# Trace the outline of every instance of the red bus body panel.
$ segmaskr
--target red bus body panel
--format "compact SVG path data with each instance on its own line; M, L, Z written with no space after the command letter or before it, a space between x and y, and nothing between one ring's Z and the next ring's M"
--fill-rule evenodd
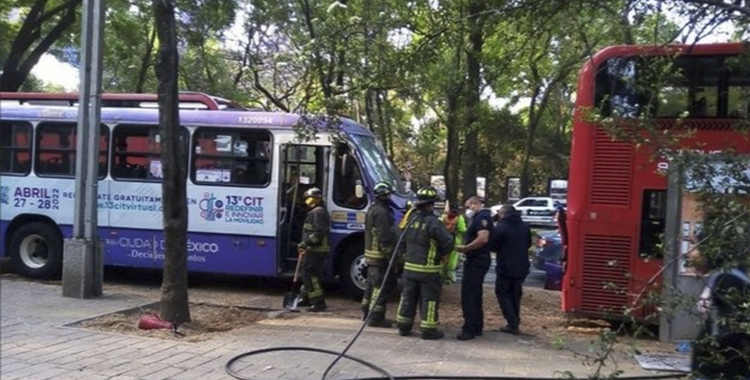
M634 143L614 140L606 132L583 119L587 110L594 108L596 69L609 58L631 56L665 55L679 53L689 55L715 55L738 54L748 47L740 43L702 45L680 45L663 47L615 46L604 49L586 62L579 75L571 152L568 195L568 227L569 239L567 269L564 275L562 302L562 311L588 317L608 317L608 310L621 315L623 308L630 307L648 282L659 283L658 274L662 264L660 259L642 259L639 254L640 227L644 190L666 190L666 177L656 169L665 167L666 160L655 158L650 149L642 146L636 149ZM684 142L685 148L709 152L732 148L740 152L750 152L749 136L731 129L741 121L737 119L685 119L684 126L698 130L692 139ZM654 311L644 308L636 310L636 317L643 317ZM658 120L665 128L675 124L675 119Z

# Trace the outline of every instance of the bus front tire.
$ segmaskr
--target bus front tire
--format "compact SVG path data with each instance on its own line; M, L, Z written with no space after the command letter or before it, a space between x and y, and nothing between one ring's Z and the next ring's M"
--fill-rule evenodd
M45 222L33 222L22 226L13 233L10 243L10 254L13 265L18 274L31 278L42 279L58 278L61 274L63 249L63 241L57 230Z
M347 296L358 299L362 299L366 284L366 267L364 261L364 251L362 243L351 246L345 253L339 265L338 271L340 282L342 286L342 290Z

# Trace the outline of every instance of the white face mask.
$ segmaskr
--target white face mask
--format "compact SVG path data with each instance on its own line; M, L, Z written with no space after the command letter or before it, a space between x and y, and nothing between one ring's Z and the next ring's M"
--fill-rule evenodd
M465 214L467 218L471 218L475 215L475 211L472 209L466 209Z

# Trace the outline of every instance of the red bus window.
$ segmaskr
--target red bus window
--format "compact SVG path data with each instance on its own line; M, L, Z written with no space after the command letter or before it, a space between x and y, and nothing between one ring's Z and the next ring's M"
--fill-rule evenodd
M45 176L74 177L75 173L77 138L77 125L73 123L63 123L48 122L37 125L36 142L36 151L35 170L38 175ZM98 175L99 179L105 178L107 172L108 140L108 128L101 124L99 140L99 160Z
M661 247L664 241L664 237L666 216L666 190L645 190L643 194L643 199L641 211L640 243L639 248L639 253L641 257L645 257L662 258L663 254Z
M7 174L26 175L30 173L31 167L31 137L32 129L30 123L18 122L5 122L0 122L0 173Z
M620 57L608 59L597 69L595 103L602 115L620 118L632 118L646 115L661 118L688 118L695 119L718 118L747 118L749 103L750 75L745 67L733 68L731 61L737 57L705 56L682 56L677 58L665 57Z
M204 184L250 186L260 187L267 186L270 180L271 158L271 136L269 132L264 130L230 129L198 128L194 134L192 147L194 155L191 170L191 178L195 183Z
M151 181L160 181L163 176L161 160L161 137L158 126L152 125L117 125L113 131L112 177L116 179L133 179ZM186 141L187 131L182 128L181 133L182 140ZM187 152L183 152L185 158Z
M731 58L727 60L727 65L729 69L729 74L727 82L727 109L728 117L733 118L737 118L750 119L750 69L743 60Z

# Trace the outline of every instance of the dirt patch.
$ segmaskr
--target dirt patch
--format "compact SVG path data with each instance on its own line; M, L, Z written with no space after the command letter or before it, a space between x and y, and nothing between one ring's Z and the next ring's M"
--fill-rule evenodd
M120 312L112 313L78 323L72 326L100 331L154 338L190 342L206 341L218 335L253 324L261 320L269 318L269 312L232 307L203 304L190 304L191 322L179 326L177 334L170 330L163 329L151 330L143 330L138 328L138 320L145 314L158 314L158 306L141 309L132 309Z
M289 280L263 279L252 280L210 276L191 276L189 295L194 306L190 309L196 323L204 323L197 304L219 305L229 313L225 316L214 316L212 320L229 321L237 320L231 313L236 309L248 311L247 308L280 309L283 296L289 289ZM537 341L543 344L562 341L586 346L607 328L611 328L607 322L584 319L575 319L565 315L560 308L560 292L527 287L522 298L522 339ZM115 271L111 269L105 273L104 293L111 296L136 299L143 303L160 299L159 277L150 272L143 273L132 270ZM460 283L444 287L440 309L440 326L449 336L459 332L463 322L460 300ZM344 296L333 287L328 286L326 293L328 312L315 315L320 317L349 318L360 320L361 316L360 301ZM505 325L492 286L484 286L485 330L490 331L496 330ZM104 327L86 327L109 331L136 334L140 335L192 341L210 339L211 335L221 334L221 331L208 332L208 337L200 338L200 331L195 338L173 337L171 333L162 331L139 331L136 327L138 316L124 322L126 332ZM621 336L622 345L637 347L639 351L658 352L674 352L674 345L660 342L652 339L632 339L626 336ZM394 294L388 301L388 318L394 320L400 295ZM3 279L40 282L59 287L59 282L28 280L13 274L1 274ZM300 314L284 314L279 318L294 318ZM254 323L266 317L261 311L259 318L245 324ZM218 326L209 322L209 326Z
M533 288L525 288L522 299L521 312L522 323L521 328L523 334L548 340L555 337L557 333L565 330L567 319L560 309L560 293L556 292ZM459 330L463 324L463 317L460 300L460 285L452 285L444 288L440 314L440 322L445 328ZM485 316L485 330L497 330L507 324L503 318L492 287L484 287L483 301Z

